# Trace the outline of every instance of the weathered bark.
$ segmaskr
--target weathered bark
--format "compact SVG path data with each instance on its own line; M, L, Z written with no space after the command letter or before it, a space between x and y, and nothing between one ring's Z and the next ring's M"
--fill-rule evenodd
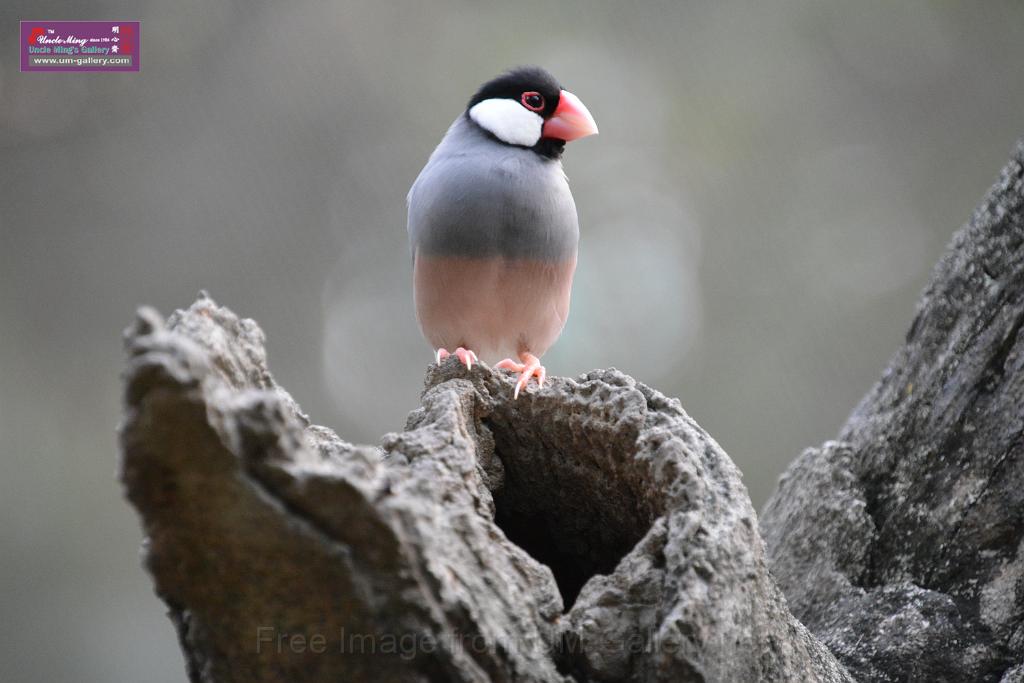
M760 519L772 568L796 616L820 637L858 679L877 681L1024 681L1024 334L1024 143L1019 143L1015 155L968 224L957 233L923 295L905 342L876 386L857 407L835 441L805 452L788 469Z
M405 431L384 436L382 448L348 445L325 427L314 426L267 371L261 331L204 296L166 321L145 308L129 330L121 477L146 529L146 563L176 625L193 681L647 681L853 680L847 670L862 680L1024 680L1024 472L1021 468L1024 394L1024 251L1023 146L939 266L902 349L835 441L805 452L789 469L761 519L772 569L790 605L767 572L764 546L749 499L732 462L678 403L614 370L596 371L576 380L557 379L512 401L510 377L479 366L467 373L455 360L428 371L422 407L410 415Z
M513 401L511 377L479 366L467 373L454 359L428 372L422 408L411 414L405 432L384 436L382 449L352 446L307 419L268 375L258 326L203 298L165 323L153 311L143 310L130 330L122 472L128 496L141 513L147 537L147 564L178 628L190 675L194 681L403 681L850 680L831 654L790 615L780 592L769 577L754 512L735 466L711 438L673 401L614 370L594 372L575 381L557 378Z

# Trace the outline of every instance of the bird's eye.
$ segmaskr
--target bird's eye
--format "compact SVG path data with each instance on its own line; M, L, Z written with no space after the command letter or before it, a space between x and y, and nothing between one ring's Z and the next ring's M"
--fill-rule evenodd
M541 111L544 107L545 103L544 97L537 92L533 91L524 92L521 97L521 103L528 109L535 112Z

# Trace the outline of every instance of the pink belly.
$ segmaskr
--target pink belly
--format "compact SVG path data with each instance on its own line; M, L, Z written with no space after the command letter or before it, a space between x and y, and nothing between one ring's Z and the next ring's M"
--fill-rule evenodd
M473 350L490 365L506 357L516 358L520 352L528 351L539 357L554 343L563 328L569 309L571 285L577 259L558 262L488 258L422 256L417 252L414 265L414 293L417 316L424 335L434 348L445 348L451 351L460 346Z

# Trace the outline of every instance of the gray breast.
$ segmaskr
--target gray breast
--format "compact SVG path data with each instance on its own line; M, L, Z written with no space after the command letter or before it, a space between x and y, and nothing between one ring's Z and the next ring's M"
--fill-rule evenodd
M575 205L559 161L545 158L528 149L503 144L486 135L464 117L460 117L452 126L420 174L409 193L408 229L412 248L432 255L445 256L499 257L553 261L565 260L575 253L578 240L578 223Z

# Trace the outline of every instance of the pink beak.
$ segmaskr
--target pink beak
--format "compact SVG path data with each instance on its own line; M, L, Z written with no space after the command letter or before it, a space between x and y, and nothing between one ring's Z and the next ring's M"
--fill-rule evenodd
M599 133L596 123L586 107L578 97L565 90L560 90L559 103L551 117L543 124L542 137L570 141Z

